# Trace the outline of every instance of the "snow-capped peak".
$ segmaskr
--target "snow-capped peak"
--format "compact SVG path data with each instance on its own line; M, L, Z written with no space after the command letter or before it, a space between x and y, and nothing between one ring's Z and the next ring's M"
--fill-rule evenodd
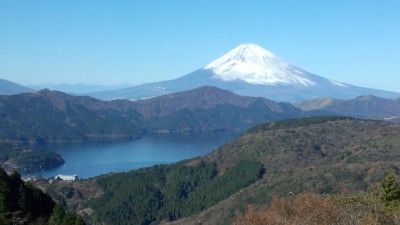
M211 70L215 73L214 78L220 79L225 81L242 80L248 83L254 84L271 85L276 85L280 84L285 85L292 85L311 86L316 84L304 76L304 72L288 64L267 50L255 44L242 44L216 60L205 66L204 69Z

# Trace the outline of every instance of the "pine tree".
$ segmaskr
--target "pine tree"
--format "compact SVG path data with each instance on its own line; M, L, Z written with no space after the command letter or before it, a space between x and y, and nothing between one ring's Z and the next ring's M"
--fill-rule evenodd
M389 173L384 179L380 186L381 189L383 193L382 192L382 197L385 202L388 209L393 209L399 205L400 201L400 186L394 175L395 174Z
M56 203L56 204L51 215L49 219L49 225L63 225L64 218L65 216L65 212L62 205L58 203Z
M0 218L5 216L9 211L9 205L10 201L9 199L11 191L11 182L8 175L7 174L1 167L0 169Z

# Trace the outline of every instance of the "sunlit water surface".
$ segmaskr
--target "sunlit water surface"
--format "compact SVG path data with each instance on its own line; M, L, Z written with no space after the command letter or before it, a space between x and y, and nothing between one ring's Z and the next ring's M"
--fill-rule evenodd
M45 177L52 177L59 174L68 175L76 174L81 178L88 178L112 172L118 172L127 171L159 164L167 164L207 154L222 144L239 136L240 132L209 132L205 133L160 133L147 135L137 140L113 142L95 142L75 144L61 144L46 146L44 148L58 153L65 159L65 164L57 169L43 172L38 175Z

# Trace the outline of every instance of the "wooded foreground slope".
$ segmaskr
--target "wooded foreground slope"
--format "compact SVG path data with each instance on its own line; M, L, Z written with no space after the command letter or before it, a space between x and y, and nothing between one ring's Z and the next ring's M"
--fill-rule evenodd
M74 210L84 212L89 207L94 212L86 219L90 222L110 224L149 224L153 223L172 224L231 224L236 217L245 211L248 205L258 207L269 203L273 196L285 196L311 190L317 193L350 193L367 190L382 181L386 171L400 171L400 126L380 121L367 120L339 117L309 117L311 118L283 120L254 127L235 140L228 142L211 153L202 157L184 161L171 165L161 165L134 171L103 176L86 181L80 181L79 185L71 185L69 191L72 195L66 197L61 191L57 192L57 188L52 187L53 195L64 200ZM91 188L100 195L91 200L74 193L83 193Z
M194 221L204 224L230 224L236 216L245 211L249 204L259 208L269 203L273 196L286 196L310 190L317 193L352 193L360 191L365 191L382 181L387 171L391 170L399 172L400 164L400 126L380 121L365 120L337 117L313 117L309 118L288 120L275 122L258 126L249 130L239 138L222 146L215 151L205 156L200 160L217 162L218 170L222 171L231 167L241 160L253 160L261 162L265 167L265 173L262 179L212 207L194 216L172 222L169 224L190 224Z

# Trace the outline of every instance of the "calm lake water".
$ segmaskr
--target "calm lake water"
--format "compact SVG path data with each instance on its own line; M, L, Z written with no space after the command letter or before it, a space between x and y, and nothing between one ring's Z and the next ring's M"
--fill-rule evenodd
M87 178L112 172L117 172L128 171L157 164L166 164L207 154L222 144L239 136L240 132L208 132L206 133L169 133L153 134L147 135L137 140L118 142L97 142L74 144L67 144L46 146L46 149L59 153L63 157L65 161L64 165L56 169L40 173L44 177L51 177L59 174L70 175L76 174L81 178Z

